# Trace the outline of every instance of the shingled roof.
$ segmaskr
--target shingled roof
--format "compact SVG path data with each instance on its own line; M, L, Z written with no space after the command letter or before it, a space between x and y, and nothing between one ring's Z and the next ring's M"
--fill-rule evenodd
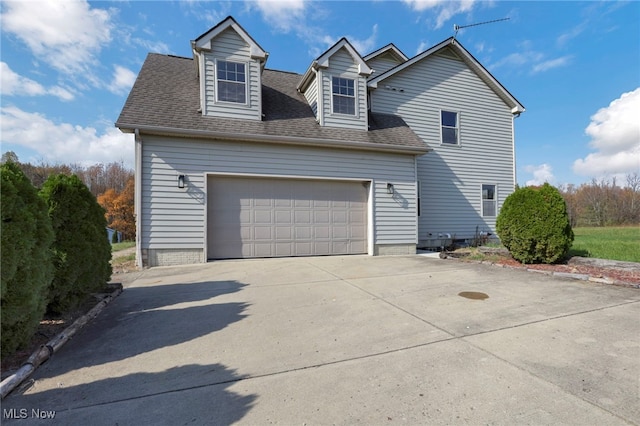
M262 78L263 121L220 118L202 115L199 109L199 84L193 59L159 54L149 54L145 61L115 125L124 132L142 131L148 133L267 142L317 145L350 148L401 152L419 154L429 151L426 145L399 116L370 112L368 131L325 127L320 126L305 99L295 88L302 78L300 74L265 69Z

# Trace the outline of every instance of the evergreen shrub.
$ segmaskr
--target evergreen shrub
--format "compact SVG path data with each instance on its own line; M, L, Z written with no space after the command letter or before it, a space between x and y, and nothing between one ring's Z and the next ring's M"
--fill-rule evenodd
M36 189L16 164L11 162L0 165L1 185L1 228L0 232L1 246L1 286L0 295L1 313L0 317L1 331L1 352L3 356L12 352L28 343L35 331L46 310L49 286L54 274L50 248L54 238L51 222L47 213L47 206L39 196Z
M515 259L523 263L553 263L562 259L568 252L572 244L574 237L564 199L555 187L546 183L539 188L527 187L516 189L505 201L496 222L496 229L502 243L510 252Z
M53 258L56 271L51 287L48 309L54 313L61 313L77 307L90 293L100 291L110 279L112 270L110 265L111 253L111 246L107 237L105 211L97 202L95 197L78 177L59 174L50 176L44 184L40 193L47 204L55 235L53 246Z

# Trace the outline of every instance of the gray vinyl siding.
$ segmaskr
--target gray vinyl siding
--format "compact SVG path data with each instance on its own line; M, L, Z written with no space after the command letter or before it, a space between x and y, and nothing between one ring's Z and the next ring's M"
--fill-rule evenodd
M212 52L203 54L205 73L205 105L204 114L224 118L233 118L261 120L261 88L260 67L259 62L250 58L250 48L242 38L232 29L227 29L217 36L212 42ZM247 82L247 104L237 104L230 102L216 102L215 59L242 63L246 64Z
M416 192L414 159L413 155L352 151L282 145L183 139L143 135L142 152L142 203L141 214L142 236L141 243L143 249L203 249L205 242L206 192L205 174L227 174L258 175L369 180L374 182L373 218L374 244L416 244ZM185 189L177 188L177 177L181 174L187 175ZM394 183L396 193L394 197L387 193L387 182Z
M319 119L318 114L318 82L317 78L314 78L312 83L309 84L309 86L304 93L304 95L316 118Z
M329 69L324 69L319 73L322 83L322 96L324 120L324 126L357 129L367 129L367 106L366 79L358 74L358 67L349 53L344 48L337 51L329 60ZM355 106L357 110L355 116L340 114L333 114L332 105L332 76L348 78L355 80L356 96Z
M375 57L366 62L369 67L374 70L372 77L378 76L401 63L390 58L389 55L380 55L382 56Z
M512 127L512 115L508 106L461 61L440 56L432 56L381 82L372 93L372 107L374 111L399 114L422 139L427 142L434 151L418 158L418 178L421 183L421 214L419 218L419 240L426 240L430 234L449 233L459 238L473 236L476 228L495 233L495 218L482 218L481 184L497 184L498 212L505 198L514 190ZM440 145L440 110L455 111L459 113L460 146ZM400 88L405 92L385 90L384 85Z

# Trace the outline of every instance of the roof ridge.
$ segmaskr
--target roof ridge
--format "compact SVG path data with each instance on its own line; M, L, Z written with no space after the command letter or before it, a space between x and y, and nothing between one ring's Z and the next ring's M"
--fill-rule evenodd
M280 70L275 69L271 68L265 68L266 71L269 71L283 73L291 74L299 76L301 76L303 75L299 73L294 71Z
M188 57L171 54L154 52L148 52L147 55L150 56L157 56L174 58L181 59L193 60L193 58L192 57Z

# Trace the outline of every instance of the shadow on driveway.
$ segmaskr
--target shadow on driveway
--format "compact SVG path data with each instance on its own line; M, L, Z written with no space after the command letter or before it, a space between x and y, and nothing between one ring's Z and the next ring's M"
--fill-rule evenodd
M18 413L28 407L27 411L23 411L25 418L13 420L22 425L41 424L42 419L33 418L32 407L45 412L55 411L55 424L90 424L95 425L134 424L138 425L177 424L231 424L240 420L251 410L257 398L257 394L248 394L242 395L226 389L242 378L222 364L202 365L191 364L173 368L157 373L135 373L120 377L108 378L63 389L51 389L30 395L23 395L10 398L3 405L3 424L11 424L11 407ZM215 375L217 384L193 386L189 386L189 379L195 377L206 378L207 375ZM122 390L134 387L138 396L123 395ZM96 394L106 395L104 390L108 390L108 398L96 400Z
M70 371L127 359L159 349L178 345L220 330L246 317L243 313L249 305L245 303L230 302L222 303L215 301L221 296L239 291L246 285L235 281L208 281L202 282L128 288L92 323L86 327L66 346L48 362L38 375L42 378L60 375ZM181 360L176 359L174 363L179 364Z
M224 423L239 420L250 408L255 396L239 396L224 389L232 383L241 379L234 370L215 362L197 342L183 344L215 332L243 319L249 304L220 300L226 295L238 292L247 285L236 281L204 281L204 282L155 285L151 284L128 288L95 321L88 325L35 373L36 385L22 395L14 394L2 402L4 407L41 407L51 410L71 409L74 413L73 424L81 424L75 416L82 412L82 407L101 406L114 402L156 414L163 419L174 411L182 411L183 417L174 417L178 423L188 422L188 408L193 402L185 401L164 404L157 401L170 395L182 399L190 393L188 389L206 388L206 392L197 392L198 398L208 394L212 401L199 401L204 406L220 407L218 411L227 413ZM162 355L148 354L162 348ZM111 419L114 413L104 413ZM95 418L86 423L95 424Z

